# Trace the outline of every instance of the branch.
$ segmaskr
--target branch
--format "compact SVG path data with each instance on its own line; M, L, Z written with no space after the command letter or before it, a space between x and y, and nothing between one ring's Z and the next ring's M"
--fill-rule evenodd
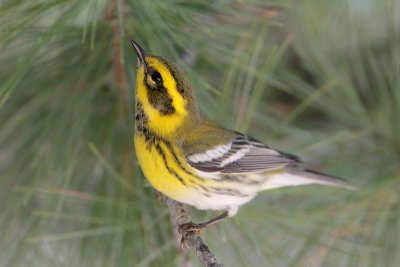
M118 116L118 123L121 127L126 124L126 117L127 111L126 100L128 97L128 83L126 79L126 75L124 65L122 59L121 40L123 36L123 30L121 26L125 20L125 11L126 5L124 0L108 0L106 5L105 12L104 16L106 21L112 26L113 46L113 71L115 80L120 90L120 110ZM118 20L120 17L120 21Z
M222 267L224 266L209 249L208 247L201 238L198 233L193 231L194 232L189 232L185 233L182 237L184 241L187 246L194 249L196 253L197 258L203 263L204 263L206 267ZM166 197L164 197L164 201L167 205L170 211L171 217L176 232L177 234L177 226L181 225L181 224L190 222L191 220L182 204ZM178 242L180 242L179 233L178 235Z

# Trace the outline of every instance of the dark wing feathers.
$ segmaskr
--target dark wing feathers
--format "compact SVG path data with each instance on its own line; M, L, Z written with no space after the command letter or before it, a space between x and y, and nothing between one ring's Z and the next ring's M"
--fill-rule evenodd
M294 164L299 162L298 157L276 151L261 143L244 135L238 135L238 136L225 145L220 145L203 152L194 154L186 155L187 162L193 167L201 171L208 172L233 173L244 173L257 171L272 170L281 168L289 164Z

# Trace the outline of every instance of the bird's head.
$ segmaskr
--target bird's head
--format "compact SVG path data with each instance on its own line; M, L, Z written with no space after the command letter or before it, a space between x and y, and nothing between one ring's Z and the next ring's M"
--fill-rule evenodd
M137 55L139 63L137 68L136 85L136 102L142 110L146 124L147 130L161 137L173 139L194 127L199 122L199 113L193 90L190 85L185 74L177 65L166 59L149 54L139 46L136 42L132 41L132 45Z

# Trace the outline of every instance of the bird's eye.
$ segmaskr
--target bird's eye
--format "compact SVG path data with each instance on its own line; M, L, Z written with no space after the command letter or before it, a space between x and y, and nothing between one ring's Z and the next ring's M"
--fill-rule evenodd
M160 73L157 71L156 71L151 74L151 78L154 82L159 83L163 82L162 81L162 78Z

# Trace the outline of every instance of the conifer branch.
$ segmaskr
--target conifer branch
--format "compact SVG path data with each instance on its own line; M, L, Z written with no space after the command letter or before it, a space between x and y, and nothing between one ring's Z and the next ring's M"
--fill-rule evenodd
M182 237L184 241L184 245L195 250L196 255L199 260L208 267L224 267L223 263L212 253L197 232L194 231L185 233ZM171 215L171 219L175 229L175 234L178 238L177 239L180 246L180 239L181 241L180 235L177 230L179 225L190 222L190 218L187 214L186 210L181 203L177 202L166 197L164 197L164 201L167 205L169 209ZM185 257L185 254L182 255Z

